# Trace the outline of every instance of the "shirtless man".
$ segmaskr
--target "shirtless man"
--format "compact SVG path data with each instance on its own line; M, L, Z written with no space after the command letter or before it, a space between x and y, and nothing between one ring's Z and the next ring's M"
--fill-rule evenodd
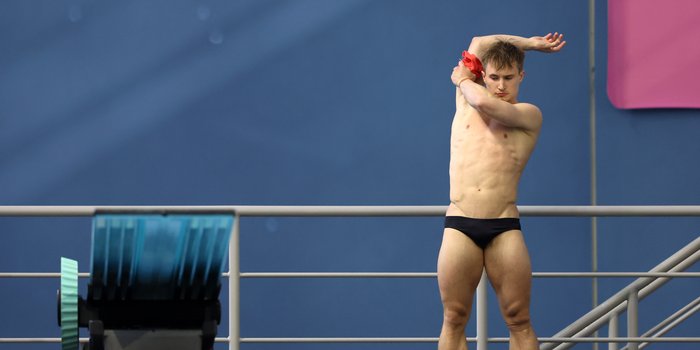
M451 79L456 86L456 111L452 124L450 169L450 204L446 213L444 234L438 260L438 280L444 312L444 318L438 348L442 350L466 350L465 328L471 311L473 296L484 268L498 298L501 312L510 332L510 350L534 350L539 346L531 324L529 311L531 279L530 261L521 230L516 202L518 182L537 140L542 122L541 111L532 104L517 102L519 86L524 76L523 65L524 51L557 52L566 44L559 33L538 37L525 38L506 35L498 35L473 38L466 54L468 61L461 61L453 70ZM480 66L479 57L483 62L483 71Z

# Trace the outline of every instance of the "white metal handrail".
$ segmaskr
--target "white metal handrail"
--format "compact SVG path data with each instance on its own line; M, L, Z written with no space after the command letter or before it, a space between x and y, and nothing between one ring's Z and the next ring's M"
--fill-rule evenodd
M333 337L325 338L240 338L239 343L438 343L438 337L397 337L393 338L381 337L355 337L351 338ZM700 337L672 337L656 338L634 337L617 337L613 338L603 337L569 338L563 337L541 337L537 339L543 343L555 342L558 343L566 342L583 343L600 343L604 342L621 343L691 343L700 342ZM0 338L0 344L7 343L61 343L61 338L53 337L47 337L45 338ZM485 340L492 343L505 343L509 342L509 337L490 337ZM214 342L221 343L231 343L230 338L224 337L217 337ZM477 337L466 337L467 342L477 342ZM79 343L88 343L88 338L80 338Z
M237 206L232 206L0 206L0 216L92 216L101 212L117 213L121 212L138 213L235 213L239 216L248 217L307 216L311 217L334 216L397 216L443 216L448 206L268 206ZM679 205L675 206L518 206L521 216L574 217L662 216L666 217L683 216L700 216L700 205Z
M248 272L239 274L239 278L436 278L438 273L432 272ZM532 278L622 278L645 277L688 278L700 278L700 272L532 272ZM60 272L0 272L0 278L61 278ZM78 274L78 278L90 278L90 272L82 272ZM231 274L224 272L221 277L228 278Z
M685 320L700 310L700 296L694 300L694 301L680 309L642 335L643 338L655 338L660 337L667 333L671 329ZM647 342L639 343L639 348L640 350L647 346ZM628 346L624 346L621 350L628 350Z
M555 335L555 337L584 337L590 335L622 312L627 309L629 302L644 298L669 280L668 278L639 278L629 285ZM652 272L671 272L682 271L700 260L700 237L699 237L652 269ZM544 350L563 350L573 346L566 343L558 344L545 344L540 348ZM636 322L636 304L631 306L629 312L634 314L628 320L629 327L631 321ZM637 332L634 322L627 332Z
M0 344L7 343L61 343L61 338L53 337L45 337L43 338L0 338ZM230 338L220 337L215 338L215 342L220 343L227 343L231 340L228 339ZM89 342L89 338L79 338L79 342L84 344Z
M241 338L239 324L239 302L240 278L279 278L281 273L267 273L267 276L260 273L240 273L238 260L240 229L239 218L246 217L308 216L312 217L333 216L395 217L402 216L443 216L447 206L0 206L0 216L92 216L98 213L226 213L236 215L229 248L229 274L239 278L229 278L229 336L225 338L217 338L217 342L229 342L229 349L236 350L240 348L240 343L253 342L416 342L425 341L436 342L438 338ZM614 216L700 216L700 206L518 206L521 216L605 217ZM700 337L667 337L663 338L631 337L589 337L583 338L554 336L549 338L539 338L539 342L550 343L606 342L611 343L624 342L631 344L650 342L700 342ZM602 273L570 272L568 273L539 273L539 277L634 277L636 273L616 272ZM318 273L318 277L359 277L364 274L368 277L410 277L397 275L403 273L357 273L347 276L331 276L346 273ZM29 339L35 342L60 342L60 338L0 338L0 342L24 342ZM638 273L645 278L697 277L690 273L673 273L663 276L653 271L648 273ZM509 338L488 338L485 333L478 331L477 338L466 338L470 341L477 341L479 345L489 342L507 342ZM57 277L51 273L18 273L18 276L5 275L7 277ZM477 311L485 306L485 293L477 293ZM434 273L416 273L421 277L434 277ZM295 273L286 273L288 277L302 277L290 275ZM480 318L477 323L486 322ZM88 277L84 272L80 277Z

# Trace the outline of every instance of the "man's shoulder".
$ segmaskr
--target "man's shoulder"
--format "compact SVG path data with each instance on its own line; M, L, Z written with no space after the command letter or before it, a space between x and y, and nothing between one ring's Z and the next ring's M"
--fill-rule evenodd
M540 109L535 105L530 103L524 102L518 102L513 105L522 113L524 113L528 115L533 117L540 118L542 117L542 113Z
M526 126L521 128L529 132L533 132L538 133L543 121L542 114L541 110L535 105L530 103L523 102L519 102L513 105L518 110L520 115L524 118L529 121Z
M525 102L517 102L513 104L513 105L519 108L535 111L540 111L539 107L531 103Z

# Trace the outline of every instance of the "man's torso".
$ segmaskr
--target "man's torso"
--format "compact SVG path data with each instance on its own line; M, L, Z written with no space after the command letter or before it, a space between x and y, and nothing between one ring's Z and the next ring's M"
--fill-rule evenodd
M457 106L452 125L450 167L450 194L451 204L446 215L483 218L519 217L516 205L517 188L520 177L536 143L537 134L520 129L508 127L490 118L485 118L476 110L468 105L458 88L456 99Z

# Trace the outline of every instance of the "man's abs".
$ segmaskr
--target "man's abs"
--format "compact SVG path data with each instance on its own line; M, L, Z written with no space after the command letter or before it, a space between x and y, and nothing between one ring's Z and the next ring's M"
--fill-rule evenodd
M519 217L516 202L516 196L514 191L508 191L489 189L464 188L451 186L450 193L450 207L448 208L447 215L452 216L463 216L475 218L488 218Z

